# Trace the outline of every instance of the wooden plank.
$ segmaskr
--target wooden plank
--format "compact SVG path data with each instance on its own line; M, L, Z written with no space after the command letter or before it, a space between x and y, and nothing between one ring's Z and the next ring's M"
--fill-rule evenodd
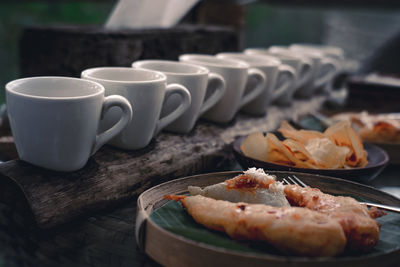
M18 156L14 142L9 125L8 117L2 114L0 116L0 162L5 161L7 161L18 158Z
M159 266L138 250L134 237L136 206L136 198L121 205L115 210L107 210L82 220L77 220L73 223L59 226L50 230L42 230L35 227L32 220L19 206L14 203L5 204L0 201L0 245L2 249L0 255L0 266L73 266L77 267L86 266L108 266L112 267L131 266L143 267L148 266Z
M326 96L318 96L310 100L296 100L291 107L270 106L267 116L254 118L240 113L233 122L228 125L222 126L206 122L200 122L190 134L182 135L163 133L145 149L137 151L125 151L106 146L93 156L84 168L72 173L60 173L39 168L19 160L10 161L0 165L0 179L10 178L17 183L24 193L38 225L43 228L51 227L68 221L83 214L87 215L94 211L115 205L121 201L138 195L146 189L152 186L178 177L221 170L225 164L233 161L233 155L231 149L231 144L235 136L248 134L252 132L274 130L282 119L294 119L298 116L317 110L325 100Z

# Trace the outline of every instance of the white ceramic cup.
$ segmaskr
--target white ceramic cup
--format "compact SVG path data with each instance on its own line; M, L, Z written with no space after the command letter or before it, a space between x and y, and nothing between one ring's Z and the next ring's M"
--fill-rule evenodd
M311 59L313 63L314 67L313 79L308 82L302 86L298 91L297 89L296 95L300 97L311 97L318 89L322 88L331 82L337 74L341 67L340 63L338 60L328 56L323 52L316 49L312 49L301 47L294 46L290 46L289 49L294 52L301 55L305 56Z
M276 49L258 48L249 48L245 50L246 54L252 55L259 56L259 57L264 55L277 57L282 63L291 66L295 70L296 76L296 81L290 91L275 100L276 103L286 105L291 104L293 96L297 90L312 78L313 70L313 64L311 60L306 57L298 55L291 51L287 49L283 50Z
M58 171L74 171L83 167L89 158L93 154L104 144L124 129L132 118L132 110L130 104L125 98L115 95L104 97L104 87L95 82L75 78L61 77L34 77L11 81L6 86L7 109L12 132L19 156L22 160L41 167ZM111 108L117 108L120 112L115 124L97 134L100 118Z
M179 56L181 62L189 63L202 66L207 68L211 71L217 73L223 77L226 83L226 89L224 94L220 101L203 114L202 117L208 120L219 123L227 123L231 121L239 110L242 107L259 96L264 91L266 80L266 78L263 72L254 68L249 68L248 64L242 61L223 59L211 55L189 54ZM255 81L250 86L247 81Z
M165 130L178 133L187 133L191 131L200 115L207 111L221 99L225 91L225 82L222 76L211 72L206 68L196 65L173 61L163 60L144 60L134 62L131 67L135 68L148 69L164 73L167 77L167 82L180 84L186 87L189 91L191 95L191 107L186 111L176 120L167 126ZM179 99L171 97L164 105L161 112L162 116L165 114L169 114L179 103Z
M132 150L142 148L148 145L153 137L162 129L182 115L190 106L191 98L189 91L183 86L176 84L167 85L167 78L164 73L149 70L135 69L128 67L101 67L84 70L81 74L82 78L98 82L104 86L106 95L113 94L121 95L127 98L131 104L134 114L132 120L126 128L118 135L110 141L111 145L124 149ZM174 111L164 117L160 117L160 113L163 105L171 96L176 94L180 96L180 103ZM101 128L106 128L118 118L120 111L113 109L104 116L100 123Z
M335 59L341 62L345 60L344 51L342 48L334 46L324 45L318 44L304 43L300 43L298 44L294 44L290 45L290 49L297 50L305 49L306 50L314 51L316 50L322 52L327 56Z
M283 64L278 58L270 56L255 56L232 52L228 53L218 53L216 57L221 58L239 60L246 62L250 67L259 69L265 74L267 81L264 90L258 97L251 101L242 108L244 112L255 115L264 115L266 112L269 104L282 97L291 93L291 91L296 80L296 74L294 69L287 65Z
M315 44L301 43L303 44L292 44L289 48L295 51L304 50L311 51L317 51L324 54L324 56L330 58L335 62L336 66L336 72L333 76L331 80L323 86L321 88L323 92L328 93L332 90L332 83L335 78L339 75L345 72L346 59L345 58L344 51L342 48L334 46Z

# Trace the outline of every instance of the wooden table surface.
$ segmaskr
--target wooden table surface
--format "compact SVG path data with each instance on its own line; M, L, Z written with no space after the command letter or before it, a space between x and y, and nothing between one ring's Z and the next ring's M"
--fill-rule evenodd
M73 218L69 222L46 229L42 229L36 224L31 210L18 186L5 176L0 176L0 266L141 266L159 266L137 249L134 235L137 194L133 194L101 209L97 209ZM285 108L271 107L267 116L254 118L244 115L239 115L234 123L222 127L203 122L199 123L198 128L209 127L218 129L218 138L222 138L228 143L232 141L235 135L245 134L257 130L272 130L277 127L281 118L294 119L298 116L318 109L324 100L323 96L310 101L303 100L297 102L294 106ZM400 188L400 179L397 179L397 174L400 168L395 166L387 169L372 183L378 187L389 185ZM207 171L237 170L241 169L225 147L224 152L228 160L222 165L215 164L211 160ZM194 168L190 169L190 165L187 161L185 175L201 173L202 169ZM176 138L176 135L163 133L158 137L158 141L163 142L170 138ZM180 177L183 173L173 170L167 176L171 179ZM150 183L142 183L139 192L160 181L154 181ZM214 152L220 159L221 151ZM190 138L188 136L185 140L189 143ZM190 136L196 136L196 130ZM191 166L197 166L193 161Z

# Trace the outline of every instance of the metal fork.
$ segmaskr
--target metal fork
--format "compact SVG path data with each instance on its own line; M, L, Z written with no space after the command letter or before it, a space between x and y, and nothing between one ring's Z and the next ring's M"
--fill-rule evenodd
M358 203L366 205L369 207L376 207L381 209L400 213L400 207L391 206L387 205L373 203L365 202L360 202ZM292 184L298 185L302 187L306 187L307 185L300 179L295 175L292 175L287 177L287 178L288 179L284 178L281 180L285 181L283 182L289 185Z

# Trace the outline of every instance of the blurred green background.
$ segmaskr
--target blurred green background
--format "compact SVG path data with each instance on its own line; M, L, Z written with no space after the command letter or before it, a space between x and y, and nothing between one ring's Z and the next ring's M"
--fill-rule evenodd
M321 43L324 31L324 17L329 10L318 8L307 7L273 6L262 4L253 4L248 7L247 21L246 26L244 31L245 35L244 42L245 47L258 46L262 46L267 47L273 45L288 45L295 42L302 43L306 42L313 43Z
M273 45L286 45L297 42L316 43L323 43L340 46L345 49L346 54L356 60L362 60L368 57L378 47L392 36L400 32L400 10L395 8L364 8L360 7L343 9L337 8L318 8L306 6L269 5L264 2L253 2L247 6L247 15L244 30L243 47L253 47L257 46L266 47ZM18 42L24 27L28 25L41 24L104 24L116 1L99 0L85 1L28 1L18 0L10 1L0 1L0 62L2 67L0 74L0 103L4 103L4 85L9 81L19 77L18 68Z
M18 43L23 27L27 25L44 24L58 24L62 23L85 24L103 24L112 9L113 5L112 1L107 2L81 1L61 2L57 1L53 2L49 1L32 1L28 2L15 0L15 1L0 2L0 60L1 64L0 83L1 88L0 93L0 103L4 103L4 87L7 82L19 77L18 68Z

